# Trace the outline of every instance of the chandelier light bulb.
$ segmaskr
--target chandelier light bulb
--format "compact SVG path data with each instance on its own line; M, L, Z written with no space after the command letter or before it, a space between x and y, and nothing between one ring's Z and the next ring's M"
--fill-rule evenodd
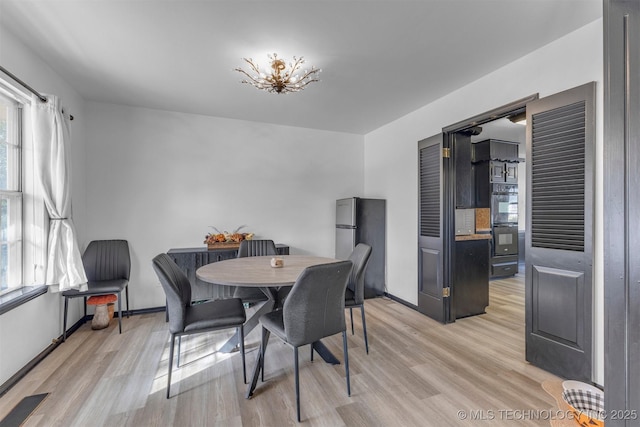
M250 66L250 73L239 67L234 69L247 77L240 82L252 85L258 89L274 93L281 93L298 92L305 88L308 84L319 81L318 74L322 71L312 66L310 70L299 71L304 61L303 57L297 58L294 56L293 61L288 64L288 69L285 61L278 58L276 52L272 55L269 55L271 72L260 70L259 66L250 58L242 58Z

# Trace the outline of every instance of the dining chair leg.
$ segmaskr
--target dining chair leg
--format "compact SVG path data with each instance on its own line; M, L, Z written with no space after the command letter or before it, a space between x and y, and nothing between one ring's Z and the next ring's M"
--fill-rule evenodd
M368 339L366 326L365 313L364 304L362 304L361 307L362 322L366 351L367 355L369 352L368 343Z
M295 384L296 402L297 416L297 420L299 423L301 419L300 414L300 401L299 378L299 364L298 351L298 347L294 347L294 370Z
M264 372L264 356L266 352L266 347L268 343L268 338L270 334L268 330L263 327L260 348L257 353L256 362L252 373L252 377L251 382L247 390L245 397L249 399L253 396L258 380L260 376L260 371Z
M118 318L119 332L121 335L122 329L121 325L122 321L122 311L121 292L118 292L118 312L119 310Z
M312 342L310 345L310 361L313 362L314 353L313 344Z
M128 318L130 317L129 295L129 291L128 284L125 289L126 299L127 319Z
M63 329L63 342L67 341L66 340L67 324L68 301L68 297L65 296L64 303L64 310Z
M347 340L346 331L342 331L343 339L343 348L345 364L346 379L347 383L347 388L348 396L351 396L350 383L350 375L349 368L348 351Z
M242 325L238 327L238 331L240 342L240 348L242 361L243 373L243 379L245 385L247 383L246 374L245 352L244 337L244 329Z
M268 337L268 331L264 328L262 328L261 345L260 349L261 353L260 361L261 365L260 367L261 371L261 381L264 382L264 362L265 358L266 348Z
M354 328L353 315L353 311L352 307L349 308L350 312L350 316L351 324L352 335L354 335Z
M168 366L168 376L167 391L166 398L169 399L170 395L171 376L173 363L174 350L175 336L174 334L171 334L170 350Z
M178 336L178 344L176 360L177 359L176 367L178 368L180 367L180 363L181 345L181 336Z

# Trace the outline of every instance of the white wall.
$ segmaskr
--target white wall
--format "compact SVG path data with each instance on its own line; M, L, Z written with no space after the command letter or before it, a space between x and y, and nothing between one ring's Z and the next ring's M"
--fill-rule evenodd
M603 385L603 313L602 232L602 133L603 23L600 19L432 103L365 136L365 192L368 197L387 198L387 282L388 292L413 304L417 304L417 272L418 268L417 249L417 186L418 178L417 141L441 132L442 128L535 93L543 97L592 81L597 81L596 195L596 261L594 269L595 342L594 381Z
M71 143L70 158L73 177L72 194L74 219L78 233L80 246L84 250L85 220L86 216L85 155L84 148L85 126L83 110L84 102L71 86L59 75L4 28L0 28L0 63L7 69L40 92L58 95L61 99L63 104L76 118L71 124ZM62 299L59 294L52 291L0 316L0 384L2 384L43 350L51 344L51 340L62 334ZM79 301L70 304L69 325L75 323L82 315Z
M274 125L91 102L87 102L87 148L87 232L89 240L104 238L123 238L129 240L132 259L130 290L131 306L136 309L163 306L166 298L151 267L151 259L160 252L179 247L202 247L205 234L213 230L208 226L230 231L241 225L247 226L243 231L256 233L255 238L265 238L290 245L292 254L334 255L335 199L363 194L363 136Z

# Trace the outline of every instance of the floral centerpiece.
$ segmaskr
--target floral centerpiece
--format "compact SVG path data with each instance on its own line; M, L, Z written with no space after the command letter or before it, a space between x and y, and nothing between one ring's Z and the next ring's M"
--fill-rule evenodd
M216 232L214 233L208 233L205 237L204 243L206 243L209 248L222 247L237 247L242 240L251 240L254 234L255 233L240 233L240 230L246 226L242 225L230 233L226 231L222 232L213 226L208 226Z

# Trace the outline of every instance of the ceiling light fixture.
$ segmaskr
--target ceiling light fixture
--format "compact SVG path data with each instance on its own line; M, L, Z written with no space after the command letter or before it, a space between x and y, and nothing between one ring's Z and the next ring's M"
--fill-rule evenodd
M258 89L274 93L281 93L298 92L305 88L309 83L319 81L318 75L322 70L312 66L310 70L299 70L304 62L303 57L297 58L294 55L293 60L287 68L284 60L278 58L276 53L268 56L271 61L271 72L261 71L258 65L254 63L252 59L243 58L243 60L249 64L251 71L248 72L239 67L234 70L246 75L247 79L244 79L240 82L250 84Z

